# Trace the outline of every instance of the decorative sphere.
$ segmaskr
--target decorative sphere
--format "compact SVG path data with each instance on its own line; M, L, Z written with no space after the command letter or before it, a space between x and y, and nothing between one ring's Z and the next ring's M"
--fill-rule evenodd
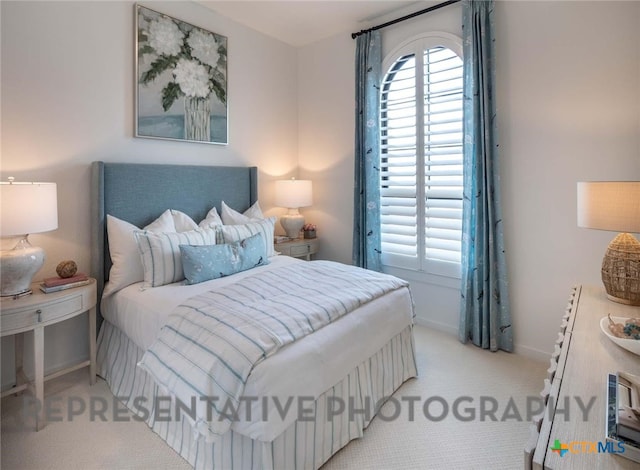
M56 268L56 271L59 277L63 278L67 278L71 277L75 275L77 271L77 265L75 261L71 260L64 260L59 263Z

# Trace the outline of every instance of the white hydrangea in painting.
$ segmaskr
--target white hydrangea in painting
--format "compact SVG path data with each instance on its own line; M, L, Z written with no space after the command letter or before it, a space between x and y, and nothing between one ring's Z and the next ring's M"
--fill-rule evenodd
M219 47L213 35L201 30L194 30L187 40L188 45L191 47L191 54L202 62L211 66L215 66L218 62L220 55L218 51Z
M179 85L180 89L185 95L189 97L206 98L211 91L209 84L209 77L207 71L204 66L193 60L189 60L181 58L178 62L173 71L176 83Z
M143 136L220 143L227 143L227 38L141 6L137 6L137 19L138 97L137 136Z
M149 45L160 55L175 55L179 54L182 46L184 35L173 21L164 17L160 17L149 24Z

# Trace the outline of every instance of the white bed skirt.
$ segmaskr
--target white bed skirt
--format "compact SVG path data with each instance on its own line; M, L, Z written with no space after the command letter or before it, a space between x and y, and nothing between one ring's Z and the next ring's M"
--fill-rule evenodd
M417 375L412 327L409 326L394 337L375 354L357 366L342 380L324 393L312 404L305 404L305 417L310 415L307 410L312 409L317 419L295 421L281 434L269 443L249 438L232 430L223 436L221 442L207 443L204 437L195 433L187 417L183 415L180 419L158 420L152 409L144 421L178 453L196 469L263 469L267 470L300 469L317 469L352 439L360 438L371 420L361 412L350 413L346 412L327 418L327 406L343 403L355 411L365 409L365 403L374 404L389 396L406 380ZM123 332L105 320L102 326L98 340L98 374L105 379L114 395L123 401L131 411L139 416L144 415L133 400L139 399L151 405L160 394L158 387L148 375L136 365L144 353Z

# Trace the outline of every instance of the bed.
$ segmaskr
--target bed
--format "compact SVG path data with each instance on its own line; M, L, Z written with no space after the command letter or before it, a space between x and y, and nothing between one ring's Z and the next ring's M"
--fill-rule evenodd
M297 340L282 346L253 365L242 379L242 414L239 407L224 415L228 422L226 427L215 428L222 419L207 419L209 433L203 431L203 421L194 410L207 400L188 403L157 374L145 367L178 310L186 308L193 300L213 295L220 299L259 283L284 289L296 279L319 275L329 269L344 270L345 276L358 268L322 261L307 262L284 256L270 256L266 264L228 276L192 285L176 283L145 289L134 283L102 297L112 265L107 235L107 214L139 227L144 227L168 209L179 210L196 222L205 219L213 206L220 210L222 201L241 212L253 206L257 199L257 169L253 167L232 167L132 164L93 162L92 169L92 274L97 280L100 302L99 311L98 372L107 382L114 395L195 468L317 469L350 441L362 436L380 404L407 380L417 375L412 329L413 307L408 286L402 285L364 301L356 300L352 311L334 319ZM346 301L336 296L334 303L343 305ZM180 349L172 351L173 356L183 356ZM381 275L370 273L374 283ZM246 303L233 296L231 302ZM180 411L176 403L187 404ZM355 273L364 279L365 273Z

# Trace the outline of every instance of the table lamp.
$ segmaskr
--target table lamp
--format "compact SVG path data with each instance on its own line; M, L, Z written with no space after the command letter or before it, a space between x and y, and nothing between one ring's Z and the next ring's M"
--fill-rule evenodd
M312 182L309 180L297 180L293 178L289 180L281 180L275 182L275 205L288 208L288 213L280 217L280 222L288 238L298 238L300 231L304 225L304 217L299 213L298 208L312 205Z
M13 249L0 251L0 296L18 296L32 293L30 287L34 275L43 265L45 258L44 249L32 246L28 240L28 234L50 231L58 228L57 205L57 187L55 183L26 182L15 182L11 176L8 182L0 182L0 237L5 238L19 238Z
M640 242L630 232L640 232L640 182L577 182L577 207L579 227L620 232L610 243L603 258L601 273L607 296L610 300L629 305L640 306Z

